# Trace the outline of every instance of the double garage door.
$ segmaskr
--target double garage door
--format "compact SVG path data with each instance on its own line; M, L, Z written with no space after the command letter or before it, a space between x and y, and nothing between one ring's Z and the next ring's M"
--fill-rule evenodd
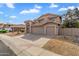
M32 33L37 34L44 34L43 31L44 33L44 28L42 27L32 27Z
M54 26L49 26L45 28L43 27L33 27L32 29L32 33L37 34L43 34L50 35L54 35L58 34L58 31L56 27Z
M56 35L57 33L57 28L53 26L48 26L46 29L46 34L49 35Z

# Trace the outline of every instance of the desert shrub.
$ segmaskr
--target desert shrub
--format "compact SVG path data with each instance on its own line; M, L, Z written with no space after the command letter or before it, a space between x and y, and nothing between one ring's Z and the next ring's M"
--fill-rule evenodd
M7 30L0 30L0 33L7 33L9 31Z

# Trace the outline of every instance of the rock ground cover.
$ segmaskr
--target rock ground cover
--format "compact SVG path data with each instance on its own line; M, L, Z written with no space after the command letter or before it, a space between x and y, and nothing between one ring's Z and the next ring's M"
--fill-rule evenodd
M61 55L70 56L79 56L79 46L76 45L69 42L57 39L53 39L55 40L49 40L43 47L43 48L48 50L52 52L54 52Z

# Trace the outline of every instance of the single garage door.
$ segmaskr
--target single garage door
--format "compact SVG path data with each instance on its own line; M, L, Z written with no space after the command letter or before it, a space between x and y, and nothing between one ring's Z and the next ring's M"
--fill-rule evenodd
M57 30L55 26L48 26L46 30L46 34L49 35L56 35L57 34Z
M32 27L32 33L37 34L44 34L44 30L43 27Z

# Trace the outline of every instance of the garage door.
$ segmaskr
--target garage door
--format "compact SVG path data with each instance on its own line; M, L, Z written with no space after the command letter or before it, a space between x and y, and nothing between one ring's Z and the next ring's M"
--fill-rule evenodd
M56 27L52 26L48 26L50 27L47 27L46 34L49 35L56 35L57 34L56 31L57 31Z
M32 33L37 34L44 34L44 30L43 27L33 27L32 29Z

